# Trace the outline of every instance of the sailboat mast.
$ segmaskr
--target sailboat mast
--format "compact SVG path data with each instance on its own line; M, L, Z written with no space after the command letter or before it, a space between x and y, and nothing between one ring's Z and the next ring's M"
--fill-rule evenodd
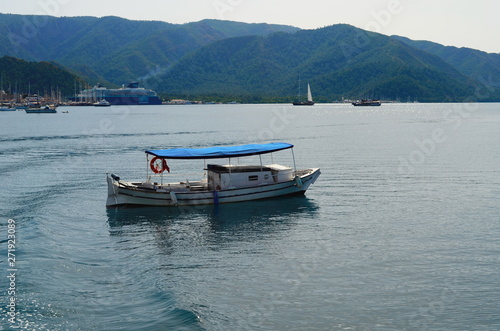
M298 100L300 103L301 97L301 78L299 74L298 85Z
M313 102L311 90L309 82L307 84L307 101L302 101L300 87L301 89L301 78L299 74L299 86L298 97L298 101L294 101L293 104L294 105L300 106L305 105L310 106L314 105L314 102Z

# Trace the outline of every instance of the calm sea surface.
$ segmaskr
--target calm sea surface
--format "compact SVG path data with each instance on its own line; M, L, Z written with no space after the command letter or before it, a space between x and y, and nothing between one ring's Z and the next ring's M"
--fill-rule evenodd
M26 114L22 112L0 112L0 329L67 330L500 330L500 104L385 104L380 107L362 108L345 105L320 104L308 108L288 105L220 105L60 108L58 114ZM274 141L293 142L297 168L320 167L322 174L304 197L195 208L154 208L106 209L106 172L112 172L127 180L144 180L147 165L144 150L175 147L202 147ZM204 163L171 160L172 174L200 173ZM9 265L8 233L15 236L15 246L9 247L16 264ZM289 152L284 150L284 162L290 162Z

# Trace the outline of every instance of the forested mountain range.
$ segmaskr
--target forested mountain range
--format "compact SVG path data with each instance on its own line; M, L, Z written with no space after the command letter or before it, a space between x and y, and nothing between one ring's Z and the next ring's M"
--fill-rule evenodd
M463 100L470 95L477 82L473 81L439 57L383 35L364 31L348 25L335 25L329 27L313 30L304 30L293 33L276 33L265 36L250 36L227 39L212 43L183 58L163 75L150 80L150 84L156 83L156 88L177 95L188 92L192 95L216 96L221 94L247 97L250 101L255 97L267 100L279 95L290 100L296 92L297 81L299 77L304 85L309 82L317 100L325 102L343 98L378 98L427 101L446 101Z
M491 95L495 95L495 90L500 89L500 53L490 53L468 48L459 48L451 46L446 46L428 41L415 41L404 37L394 36L392 37L413 47L438 56L446 62L455 67L458 71L476 81L479 81L481 90L477 92L479 95L487 93L486 91L491 92Z
M376 34L343 24L312 30L302 30L290 26L210 20L184 24L174 24L152 21L132 21L116 17L69 17L31 16L0 14L0 56L7 55L31 61L54 61L80 75L92 84L98 82L111 86L139 80L147 87L153 88L168 98L184 97L189 98L223 99L232 98L243 101L291 101L297 94L299 76L304 94L307 81L311 84L316 101L330 101L342 98L377 98L426 101L500 101L499 85L500 77L500 54L490 54L475 50L446 47L435 43L414 41L401 37Z
M228 21L208 20L180 25L154 21L133 21L117 17L60 17L0 14L0 56L7 55L31 61L54 61L79 72L92 81L110 82L118 85L156 73L168 67L193 50L217 40L244 35L261 35L279 31L295 31L299 29L290 26L263 24L248 24Z

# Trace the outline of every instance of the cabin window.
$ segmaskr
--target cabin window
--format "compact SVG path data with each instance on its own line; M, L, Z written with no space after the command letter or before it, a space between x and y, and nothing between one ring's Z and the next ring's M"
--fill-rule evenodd
M257 181L258 179L258 175L250 175L252 176L248 176L248 181Z

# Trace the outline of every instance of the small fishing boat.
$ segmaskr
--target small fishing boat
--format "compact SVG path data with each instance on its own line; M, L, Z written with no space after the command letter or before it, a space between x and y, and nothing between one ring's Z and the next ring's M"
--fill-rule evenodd
M135 182L125 181L114 174L107 174L108 194L106 206L133 205L168 206L185 206L219 204L271 198L283 196L304 194L310 185L314 183L320 174L320 168L312 168L300 170L295 169L295 159L293 155L293 145L286 143L271 143L267 144L252 144L246 145L190 149L182 148L146 151L148 166L146 176L147 180L143 182ZM163 183L164 171L171 172L167 163L167 159L197 160L204 159L204 173L201 180L169 183ZM280 151L290 149L292 153L294 168L277 164L262 165L262 155ZM236 165L230 163L233 158L247 157L259 155L260 165ZM206 164L206 160L229 159L229 164Z
M36 114L45 113L57 113L57 109L56 111L55 107L51 107L47 105L46 106L38 108L29 108L25 109L25 111L27 114L31 114L36 113Z
M378 100L374 100L368 99L366 100L360 100L353 102L352 101L352 105L357 106L380 106L381 104L382 103Z

